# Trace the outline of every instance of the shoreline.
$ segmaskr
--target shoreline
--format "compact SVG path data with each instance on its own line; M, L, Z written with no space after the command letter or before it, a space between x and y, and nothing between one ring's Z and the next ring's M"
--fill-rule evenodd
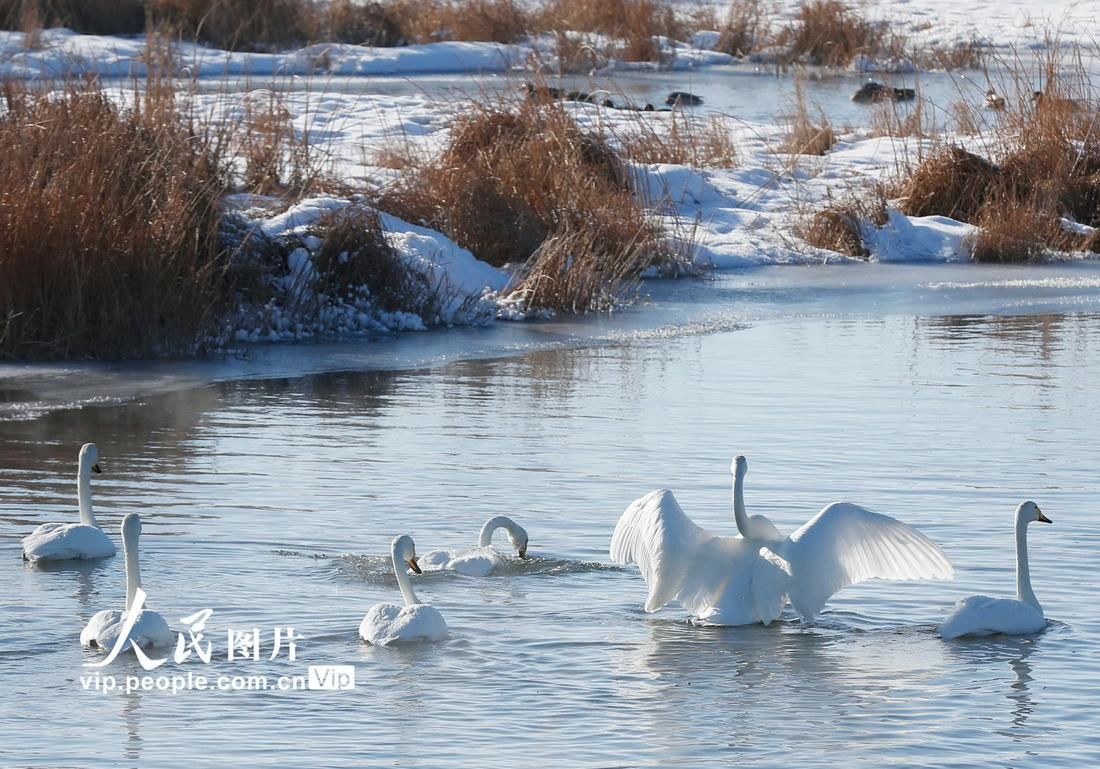
M625 312L478 327L457 327L373 338L256 344L199 358L134 360L113 362L0 363L0 388L10 394L0 407L0 422L33 420L72 410L127 402L231 382L261 379L292 379L345 372L405 371L442 367L462 361L504 359L554 350L650 343L660 339L721 333L765 323L780 323L816 317L827 323L849 317L885 317L909 314L935 316L1035 316L1058 312L1100 312L1100 262L1046 265L901 264L850 262L843 265L766 265L722 271L707 279L646 281L647 295ZM731 294L741 298L735 307L724 303Z

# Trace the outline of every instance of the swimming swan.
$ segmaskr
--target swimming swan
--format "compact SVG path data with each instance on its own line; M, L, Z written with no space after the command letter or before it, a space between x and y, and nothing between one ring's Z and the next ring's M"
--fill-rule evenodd
M1015 519L1016 554L1017 566L1017 599L992 598L985 596L971 596L960 601L938 631L941 637L948 640L967 635L982 636L997 634L1019 635L1040 632L1047 623L1042 609L1031 587L1027 545L1027 525L1033 521L1052 523L1033 501L1025 501L1016 508Z
M405 563L417 573L422 573L417 561L414 542L410 536L403 535L394 539L391 545L391 554L395 575L405 603L403 607L385 603L376 604L366 614L359 628L359 634L362 639L374 645L386 645L397 642L432 641L443 639L448 635L448 628L440 612L432 606L420 603L413 591L409 578L405 571Z
M505 529L511 544L520 559L526 558L529 537L524 529L506 516L497 516L487 520L479 532L478 547L463 551L449 550L434 550L424 554L417 562L424 571L452 570L469 576L486 576L499 566L504 564L504 559L491 545L494 532L501 528Z
M126 587L125 611L111 610L102 610L93 615L80 634L81 646L109 650L114 647L125 627L128 614L134 606L136 596L141 587L138 548L138 542L141 531L141 522L139 514L131 513L124 517L121 525L125 563ZM142 649L161 646L170 646L176 642L176 637L169 628L167 623L159 613L145 608L138 614L127 637Z
M953 570L942 550L922 533L894 519L848 503L832 503L787 538L765 516L748 516L744 508L743 484L748 462L739 456L733 462L735 520L741 536L715 536L695 524L682 510L670 490L657 490L633 502L618 520L609 551L615 564L637 563L650 591L644 609L650 613L675 600L694 615L693 623L708 625L768 624L779 616L788 600L806 623L811 621L831 596L841 588L872 578L903 580L953 578Z
M100 528L93 512L91 493L90 474L102 472L98 462L98 452L95 444L89 443L83 445L79 453L78 475L77 479L80 523L48 523L40 525L22 541L24 559L33 563L77 559L95 559L114 555L116 551L115 545Z

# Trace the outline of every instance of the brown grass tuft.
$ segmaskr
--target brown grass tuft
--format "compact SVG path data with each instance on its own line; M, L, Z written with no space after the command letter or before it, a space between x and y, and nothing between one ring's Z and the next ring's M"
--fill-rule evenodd
M424 295L426 288L424 277L409 270L387 240L376 211L362 206L353 206L323 218L313 227L313 234L320 238L323 244L313 257L321 283L318 287L324 294L353 302L365 286L377 307L387 311L418 311L418 299Z
M787 129L786 137L780 148L782 152L792 154L823 155L829 151L836 142L836 136L824 112L819 109L816 119L812 116L805 97L804 85L800 79L796 79L793 109L785 118Z
M219 200L229 184L217 151L188 131L170 103L139 98L133 111L121 111L93 86L73 87L52 97L28 92L10 83L5 88L8 109L0 120L0 191L0 353L19 358L68 357L109 358L190 351L211 313L227 299L219 241Z
M414 42L429 42L443 40L470 41L489 41L501 43L514 43L528 36L532 23L529 14L522 5L512 0L395 0L386 7L405 34Z
M631 61L661 61L665 54L654 39L657 35L682 40L686 35L686 26L677 16L672 7L662 0L548 0L533 20L536 29L555 33L562 38L569 32L597 33L610 37L609 47L600 53Z
M984 204L987 192L1000 178L1002 170L987 160L952 144L935 150L926 157L908 178L900 191L902 200L901 211L910 216L940 215L966 222L972 221Z
M974 224L981 229L974 242L974 259L981 261L1028 261L1047 251L1092 249L1097 239L1067 232L1060 219L1093 227L1100 224L1100 109L1088 99L1089 83L1082 70L1069 69L1064 77L1049 65L1041 100L1007 105L986 143L990 148L990 161L953 146L932 152L909 171L902 184L903 212L913 215L940 214Z
M439 158L409 167L398 182L381 193L379 207L411 221L422 222L447 234L482 259L496 265L529 263L521 292L532 308L595 309L604 305L603 281L581 276L587 270L599 271L617 281L622 272L634 273L668 256L660 231L649 221L631 193L623 163L605 142L582 132L560 104L525 103L515 112L487 107L460 119L452 131L451 141ZM580 271L565 277L555 274L553 285L587 286L591 293L584 302L574 293L560 304L551 303L543 290L531 291L532 275L546 273L564 251L571 252L567 271Z
M898 56L903 53L903 42L891 34L886 24L874 24L866 20L846 3L839 0L805 0L796 12L793 24L780 31L776 42L786 50L789 61L832 67L845 67L860 54Z
M886 191L879 185L858 193L852 192L839 201L829 203L822 209L811 214L808 219L796 228L796 234L811 245L853 257L866 258L870 253L864 242L863 227L868 226L882 227L888 221Z
M243 162L242 182L245 189L258 194L275 194L292 197L316 191L324 180L323 164L307 135L299 135L294 126L290 112L282 105L278 95L275 91L260 90L249 93L244 100L244 120L236 132L238 150Z
M762 0L733 0L727 10L725 19L719 28L721 34L717 46L717 50L739 57L743 57L758 49L767 38L770 27L768 12Z
M863 244L859 220L849 212L836 209L824 209L813 214L807 224L798 233L805 241L816 247L855 257L866 257L868 253Z
M738 156L729 119L719 115L713 115L701 120L689 114L672 112L666 130L661 130L655 123L639 114L639 118L624 131L617 132L614 137L626 156L638 163L663 163L685 165L697 168L732 168L738 164Z

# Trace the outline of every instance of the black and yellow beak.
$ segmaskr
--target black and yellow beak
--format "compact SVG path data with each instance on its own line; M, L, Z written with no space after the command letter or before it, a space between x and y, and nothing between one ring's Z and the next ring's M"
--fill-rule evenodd
M93 473L97 473L98 474L102 473L102 469L100 465L97 463L92 465L91 469Z
M1036 510L1037 514L1037 521L1047 523L1052 523L1052 520L1047 517L1042 511L1037 508Z
M416 556L412 558L408 559L407 563L412 570L417 574L422 574L422 571L417 562Z

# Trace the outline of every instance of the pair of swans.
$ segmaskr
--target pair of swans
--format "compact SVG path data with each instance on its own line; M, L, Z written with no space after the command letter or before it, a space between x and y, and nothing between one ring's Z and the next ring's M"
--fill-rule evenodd
M98 449L94 443L85 443L79 451L77 483L80 523L48 523L40 525L22 541L24 560L34 563L68 560L94 559L114 556L117 548L100 526L93 512L90 476L101 472ZM121 527L125 561L126 589L125 611L103 610L93 615L79 636L83 647L112 649L129 623L128 639L141 648L173 644L175 639L163 617L155 611L143 609L128 623L136 596L141 589L138 543L141 530L140 516L133 513L124 516Z
M131 615L139 601L137 597L142 592L138 549L141 530L140 515L131 512L123 518L121 528L125 563L126 595L125 610L102 610L93 615L81 632L80 641L83 647L112 650L124 632L127 636L122 643L129 641L138 647L147 648L172 645L176 639L164 618L158 613L149 609L140 609L135 617Z
M93 512L91 488L91 473L102 473L96 444L86 442L79 451L77 485L78 489L79 523L47 523L41 525L22 540L23 559L33 563L79 559L94 559L112 556L116 553L115 545L102 530Z
M787 538L765 516L746 514L743 491L748 460L739 455L734 461L734 514L740 537L713 536L690 520L668 490L655 491L631 503L618 521L610 547L611 560L619 564L637 563L650 591L644 609L651 613L676 600L694 615L692 622L703 625L768 624L778 617L788 601L805 622L811 622L831 596L843 587L874 578L901 580L953 578L953 569L942 550L922 533L901 522L850 503L832 503ZM1040 631L1047 624L1030 584L1025 527L1032 521L1051 522L1032 501L1017 507L1016 520L1018 597L1014 600L973 596L960 602L938 631L945 640L966 635L1023 634Z
M421 603L412 588L407 569L419 574L426 570L451 570L474 576L485 576L506 562L492 547L492 536L497 529L504 529L519 558L526 558L529 539L526 531L505 515L488 519L479 533L478 546L467 551L445 550L433 550L418 559L412 537L408 535L397 536L391 543L391 558L396 579L404 601L403 607L388 603L377 604L368 611L359 627L359 637L373 645L387 645L398 642L435 641L447 638L449 631L441 613L431 605Z

